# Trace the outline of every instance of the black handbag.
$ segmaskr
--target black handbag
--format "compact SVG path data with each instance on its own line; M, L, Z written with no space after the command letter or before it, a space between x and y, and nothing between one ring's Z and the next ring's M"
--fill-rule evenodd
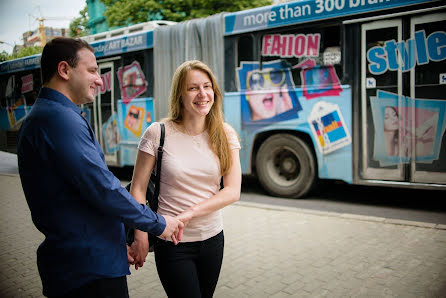
M158 199L160 188L160 183L161 165L163 152L163 148L165 135L165 130L164 123L160 123L161 129L160 143L157 152L156 170L156 174L152 173L148 185L146 193L146 205L151 208L152 212L157 212L158 206ZM125 225L126 239L127 244L130 245L134 242L134 229L129 227ZM154 248L154 244L157 238L154 234L148 233L149 245L149 252L153 252ZM130 193L131 180L125 187Z

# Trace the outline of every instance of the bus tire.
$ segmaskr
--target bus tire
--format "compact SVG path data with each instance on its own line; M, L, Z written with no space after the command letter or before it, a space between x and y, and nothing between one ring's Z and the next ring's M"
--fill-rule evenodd
M310 147L304 141L297 137L289 134L277 134L270 137L263 142L258 151L256 157L256 168L259 181L265 190L270 194L274 196L293 198L303 198L313 187L316 180L316 165L315 158Z

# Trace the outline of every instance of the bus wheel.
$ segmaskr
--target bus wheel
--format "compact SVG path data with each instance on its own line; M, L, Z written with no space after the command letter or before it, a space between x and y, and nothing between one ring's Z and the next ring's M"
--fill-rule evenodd
M267 192L275 196L294 198L300 198L306 195L312 188L315 183L316 177L316 165L314 156L309 146L303 141L297 137L289 134L278 134L270 137L263 142L258 151L256 158L256 166L258 179Z

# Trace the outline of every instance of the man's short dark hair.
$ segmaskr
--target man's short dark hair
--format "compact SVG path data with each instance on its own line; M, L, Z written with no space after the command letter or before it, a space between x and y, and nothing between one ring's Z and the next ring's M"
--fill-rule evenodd
M76 39L64 37L58 37L53 39L46 44L43 50L41 57L41 72L42 80L43 84L48 83L51 79L57 72L58 65L61 61L65 61L73 68L77 66L78 60L78 51L84 48L89 50L94 53L94 49L85 41L80 39Z

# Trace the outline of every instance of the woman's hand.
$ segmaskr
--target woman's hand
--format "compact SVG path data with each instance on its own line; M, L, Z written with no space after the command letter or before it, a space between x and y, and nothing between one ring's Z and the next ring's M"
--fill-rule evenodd
M134 241L131 246L131 250L134 260L133 264L135 265L135 269L138 270L139 267L143 267L149 248L148 237L147 233L139 230L135 230Z
M184 211L175 217L182 222L183 222L185 228L189 222L194 216L194 212L193 207L190 208Z
M133 253L132 249L127 245L126 246L127 250L127 254L129 267L134 264L134 260Z

